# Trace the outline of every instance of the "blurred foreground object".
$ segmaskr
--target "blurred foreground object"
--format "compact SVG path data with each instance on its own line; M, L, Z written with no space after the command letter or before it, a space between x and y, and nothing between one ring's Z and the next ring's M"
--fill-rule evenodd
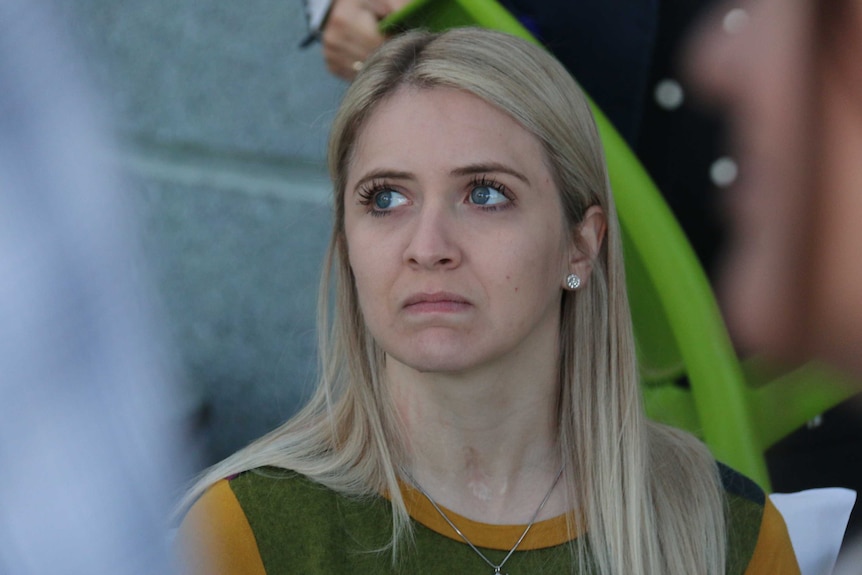
M707 98L730 113L732 142L739 151L740 177L726 201L732 230L723 278L723 297L731 329L741 346L795 363L810 358L823 359L862 375L862 268L856 251L862 244L862 163L858 162L862 146L862 71L858 64L862 48L862 3L844 0L825 2L765 0L744 3L746 17L730 28L719 15L705 25L693 48L688 67Z
M45 6L33 0L4 0L0 5L0 470L0 574L140 574L171 573L166 530L172 493L180 476L175 400L170 395L171 370L155 344L157 333L140 275L134 225L105 148L92 96L84 89L77 66Z
M746 349L792 364L812 359L824 360L858 377L862 375L862 267L856 252L862 243L862 167L862 72L858 64L862 48L862 4L854 0L806 1L764 0L732 4L705 22L690 50L688 66L707 101L726 110L731 124L731 143L737 148L741 175L725 201L732 231L725 260L722 293L728 320L737 342ZM840 573L859 574L862 543L847 551ZM842 469L854 469L855 456L839 462ZM858 454L859 433L847 453Z

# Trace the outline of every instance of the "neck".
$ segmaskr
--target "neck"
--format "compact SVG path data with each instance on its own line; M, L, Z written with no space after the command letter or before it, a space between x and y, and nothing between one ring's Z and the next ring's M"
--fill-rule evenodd
M559 472L561 462L557 439L558 362L549 360L528 366L508 366L456 374L420 373L390 357L387 361L387 376L406 434L407 466L411 475L438 503L472 519L492 523L527 523ZM564 512L564 490L558 487L544 508L540 520Z

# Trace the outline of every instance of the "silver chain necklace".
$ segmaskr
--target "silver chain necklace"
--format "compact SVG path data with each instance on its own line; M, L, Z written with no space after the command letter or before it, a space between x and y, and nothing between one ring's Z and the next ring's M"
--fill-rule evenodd
M546 504L562 475L565 466L562 466L550 488L534 513L520 537L504 558L499 564L495 564L490 560L477 548L449 518L435 501L424 489L406 470L402 469L402 473L415 488L426 498L445 521L464 541L477 554L494 570L494 575L506 575L501 570L504 565L518 548L534 524L537 518Z

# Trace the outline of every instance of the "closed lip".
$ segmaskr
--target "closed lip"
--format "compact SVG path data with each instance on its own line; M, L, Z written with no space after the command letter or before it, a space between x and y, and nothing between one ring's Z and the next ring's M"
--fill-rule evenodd
M464 305L470 305L470 301L460 295L448 292L435 292L431 293L418 293L410 296L404 302L403 307L406 308L413 306L418 306L424 304L453 304L457 306Z

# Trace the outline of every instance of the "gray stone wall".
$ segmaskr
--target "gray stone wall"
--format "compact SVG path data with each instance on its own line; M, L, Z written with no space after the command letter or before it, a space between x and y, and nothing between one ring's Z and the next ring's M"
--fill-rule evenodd
M318 45L302 50L298 46L307 29L299 0L55 0L58 15L68 22L71 34L85 56L85 70L103 98L106 113L119 141L116 153L140 212L144 233L144 251L165 307L171 342L187 375L183 395L192 398L185 412L200 434L203 463L212 463L285 420L308 394L316 372L314 313L319 273L330 225L329 184L323 168L326 138L332 115L346 86L326 73Z

